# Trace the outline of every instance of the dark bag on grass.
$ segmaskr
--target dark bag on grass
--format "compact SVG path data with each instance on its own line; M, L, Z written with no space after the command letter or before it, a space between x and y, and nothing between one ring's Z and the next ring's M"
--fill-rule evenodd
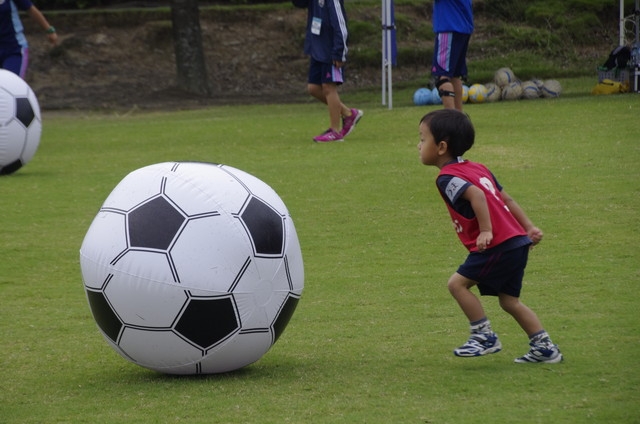
M629 47L625 46L619 46L611 52L607 60L602 67L606 70L610 70L616 68L621 69L626 68L631 56L631 52Z

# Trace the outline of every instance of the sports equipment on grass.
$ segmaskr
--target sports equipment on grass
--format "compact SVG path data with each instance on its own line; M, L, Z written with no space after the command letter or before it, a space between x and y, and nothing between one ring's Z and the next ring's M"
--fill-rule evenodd
M484 103L486 99L487 95L487 91L486 87L482 84L477 83L470 86L468 94L469 101L472 103Z
M462 346L454 350L454 355L462 357L468 357L483 356L489 354L496 353L501 350L501 344L496 333L493 332L489 333L472 333L468 341Z
M442 100L440 96L438 88L433 87L435 88L432 89L431 104L438 105L442 104Z
M514 362L519 363L557 363L563 361L563 356L557 345L550 343L530 343L531 349L523 356L515 359Z
M254 176L233 167L206 163L168 162L144 167L130 173L114 189L103 204L85 236L80 251L80 262L84 286L89 305L99 329L110 346L124 358L143 367L169 374L203 374L227 372L243 367L260 359L279 338L292 316L303 291L304 275L301 250L293 222L284 203L269 186Z
M520 82L516 81L509 84L502 89L502 100L515 100L519 99L522 95L522 86Z
M497 101L501 99L502 90L501 89L497 84L491 82L484 85L487 91L486 97L486 101L489 102L493 102Z
M462 94L462 99L463 103L466 103L469 99L469 86L465 85L463 85L462 88L463 89Z
M533 80L529 80L522 83L522 99L535 99L540 97L541 95L540 91L537 85Z
M432 102L432 93L430 89L426 88L420 88L415 91L415 92L413 96L413 100L414 104L419 106L428 105Z
M556 80L550 79L544 81L541 91L543 96L549 98L559 97L562 91L561 84Z
M0 175L4 175L14 173L29 162L33 157L39 146L42 128L40 108L35 94L26 82L17 75L4 69L0 69Z
M504 67L497 70L494 74L494 81L501 89L513 82L517 80L514 73L509 67Z

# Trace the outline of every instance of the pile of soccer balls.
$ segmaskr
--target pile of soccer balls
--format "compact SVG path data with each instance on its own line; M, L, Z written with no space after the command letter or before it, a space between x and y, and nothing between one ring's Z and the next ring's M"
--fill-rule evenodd
M553 79L544 80L534 79L523 81L516 77L513 71L509 68L504 67L499 69L495 72L493 81L483 84L476 83L469 86L463 84L463 103L478 103L493 102L501 100L535 99L538 98L552 98L559 97L562 91L562 87L558 81ZM414 104L419 105L441 104L442 102L437 89L419 88L413 95Z

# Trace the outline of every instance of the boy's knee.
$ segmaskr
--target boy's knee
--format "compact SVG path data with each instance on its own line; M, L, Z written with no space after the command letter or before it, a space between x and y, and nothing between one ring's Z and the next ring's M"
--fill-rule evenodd
M449 280L448 279L447 287L450 293L453 294L459 290L462 289L467 289L467 287L465 283L464 285L464 280L460 278L457 274L453 274L455 275L451 276Z

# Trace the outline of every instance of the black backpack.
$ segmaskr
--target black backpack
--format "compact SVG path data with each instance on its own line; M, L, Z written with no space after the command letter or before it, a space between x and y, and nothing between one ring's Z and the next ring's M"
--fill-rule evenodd
M619 46L612 51L609 56L607 60L602 67L608 70L616 68L620 69L628 67L627 66L631 56L631 52L629 47L625 46Z

